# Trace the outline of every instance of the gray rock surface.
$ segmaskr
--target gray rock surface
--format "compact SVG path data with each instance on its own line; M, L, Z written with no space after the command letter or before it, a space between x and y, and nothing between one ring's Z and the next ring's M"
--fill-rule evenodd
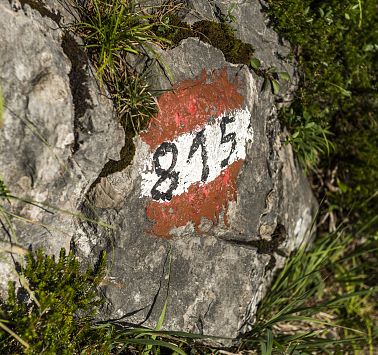
M0 171L13 193L73 212L78 210L89 218L110 224L112 229L62 213L50 214L37 207L12 201L12 207L18 214L43 223L33 225L16 221L18 244L34 248L42 246L51 253L71 243L83 261L94 262L102 249L108 251L109 267L102 287L108 301L101 318L154 327L167 301L164 329L179 330L233 338L251 327L258 304L269 286L275 271L284 264L285 256L310 237L310 228L317 206L305 177L296 164L291 147L284 144L284 134L275 114L275 98L270 91L261 92L262 80L245 66L227 63L221 51L194 38L185 39L175 48L165 51L157 49L160 64L152 64L151 86L155 89L166 90L158 100L162 115L153 120L150 127L135 139L136 153L131 165L122 171L99 179L100 172L109 159L117 160L123 136L112 111L111 103L99 92L88 65L72 39L63 33L52 19L24 6L15 12L6 0L0 0L0 83L4 93L6 106L4 127L0 131ZM238 0L233 11L237 36L254 47L262 64L284 70L293 76L294 68L281 59L289 50L278 42L277 35L268 27L260 3ZM202 18L216 19L219 11L227 13L229 1L188 1L191 10L185 20L192 22ZM9 264L0 261L0 274L11 273ZM3 230L0 239L8 240L9 236ZM286 87L281 95L291 95ZM177 173L177 187L173 182Z
M5 203L8 210L24 219L13 218L17 240L11 241L35 249L41 247L56 254L62 247L68 248L75 228L71 213L75 213L85 194L109 159L119 159L119 151L125 136L114 114L112 103L99 90L86 59L72 37L59 29L57 21L65 10L56 2L54 9L46 6L41 14L26 2L0 0L0 87L5 101L4 121L0 131L0 173L13 195L44 204L49 213L45 209L15 200ZM0 273L6 275L12 274L9 255L1 252L1 260L6 259L8 263L0 263ZM5 222L6 215L1 214L1 220L4 228L0 228L0 240L9 242L10 234ZM4 291L8 277L0 277L0 289ZM69 212L59 214L54 207ZM73 21L65 11L66 22Z

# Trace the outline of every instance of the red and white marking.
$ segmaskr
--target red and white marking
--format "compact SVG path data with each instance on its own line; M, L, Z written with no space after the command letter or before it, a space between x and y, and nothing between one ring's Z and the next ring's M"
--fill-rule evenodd
M246 107L243 109L237 109L225 112L221 115L214 119L209 119L209 123L202 127L198 127L191 132L183 134L170 142L175 144L178 152L177 156L177 160L173 170L178 173L178 186L172 192L173 196L181 194L188 191L189 187L195 183L206 184L214 180L231 164L239 160L244 160L246 156L246 148L247 144L252 142L253 138L253 132L250 126L251 116L250 110ZM156 173L153 158L155 151L151 151L146 159L141 171L142 180L141 187L141 196L146 197L151 197L151 191L161 176ZM201 181L203 162L201 155L203 147L199 147L190 159L188 159L192 145L197 133L204 129L205 147L207 154L207 163L209 170L206 181ZM221 143L222 136L222 132L220 128L222 117L227 116L234 116L234 121L226 125L225 135L235 133L235 149L231 152L233 141ZM158 159L162 169L168 169L171 165L173 157L173 153L169 152ZM170 179L166 179L159 187L159 190L166 191L170 185ZM222 161L229 157L228 164L222 167Z

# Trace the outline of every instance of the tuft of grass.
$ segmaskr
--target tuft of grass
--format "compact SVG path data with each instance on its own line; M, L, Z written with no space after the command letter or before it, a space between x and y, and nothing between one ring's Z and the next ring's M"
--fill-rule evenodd
M131 128L135 133L137 133L146 128L148 122L150 118L157 114L158 110L156 100L155 98L149 89L149 85L146 83L145 74L134 73L131 78L127 81L126 80L122 82L118 89L118 100L120 109L119 114L123 118L122 123L126 131Z
M106 176L117 171L121 171L131 163L135 150L132 137L145 128L149 119L157 113L157 104L154 96L149 89L146 78L147 68L141 73L129 64L131 57L138 60L148 58L150 53L156 53L155 46L165 47L172 43L166 38L156 33L154 29L159 23L169 29L171 25L161 23L161 19L165 11L172 11L167 6L153 7L146 7L141 4L137 5L132 0L89 0L76 6L81 20L71 25L71 29L83 39L86 52L90 60L96 69L100 83L106 89L114 103L120 122L125 130L125 141L124 146L121 150L121 159L117 161L110 160L103 169L101 176Z
M78 8L82 21L78 23L74 26L85 42L85 46L90 56L98 71L99 80L102 80L105 75L107 79L117 82L125 78L119 75L119 71L124 74L126 70L125 55L130 54L139 55L143 53L143 46L151 46L151 44L163 45L171 42L163 37L156 35L152 29L156 16L147 13L147 9L136 9L133 1L123 0L105 1L107 0L90 0L85 2L85 5L79 5Z
M259 308L256 321L251 332L242 339L242 349L255 349L259 347L262 354L344 353L360 352L373 355L378 338L378 310L374 301L378 293L377 280L372 279L378 272L378 234L372 234L362 243L358 241L359 234L349 234L343 229L317 240L310 250L303 246L289 258L285 266L278 276L269 292Z
M296 116L293 110L283 110L286 123L291 132L286 140L286 144L290 143L297 155L300 164L307 171L311 170L318 166L321 157L329 157L330 153L334 151L335 147L331 140L332 134L329 130L329 127L325 127L313 121L311 117L305 112L303 112L303 117Z

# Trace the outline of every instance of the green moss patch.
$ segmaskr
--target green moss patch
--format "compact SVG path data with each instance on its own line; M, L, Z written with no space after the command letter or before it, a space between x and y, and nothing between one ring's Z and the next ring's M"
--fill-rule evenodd
M202 41L206 42L219 49L223 52L227 61L236 64L244 64L248 65L253 55L254 51L253 47L249 44L244 43L235 37L235 33L229 25L225 23L218 23L204 20L196 23L192 27L194 32Z
M235 37L235 31L227 23L223 22L220 23L207 20L203 20L195 23L191 26L181 21L179 17L175 15L170 15L166 22L171 26L168 30L164 27L160 26L154 27L158 34L159 33L166 36L166 38L170 40L175 47L184 39L191 37L195 37L206 43L208 43L222 51L227 61L234 64L244 64L249 65L250 61L253 56L254 51L253 47L249 44L244 43Z

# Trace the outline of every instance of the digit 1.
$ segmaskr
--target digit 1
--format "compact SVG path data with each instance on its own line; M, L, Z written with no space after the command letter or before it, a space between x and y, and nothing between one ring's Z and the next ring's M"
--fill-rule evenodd
M226 125L230 123L235 122L235 117L231 116L223 116L220 124L221 132L221 144L223 144L232 141L232 145L231 148L230 153L227 158L223 159L221 163L221 168L223 168L227 166L229 162L229 160L236 147L236 139L235 141L236 133L234 132L230 133L226 135L225 133L226 131Z
M205 129L204 129L199 132L198 132L193 140L192 146L191 146L187 161L187 164L201 145L202 170L201 179L202 183L206 181L209 175L209 167L207 163L208 159L206 147L206 139L204 133Z
M167 142L163 142L156 150L154 154L153 159L154 168L156 173L159 177L159 179L153 187L151 191L151 195L154 200L166 200L170 201L172 198L172 194L174 190L178 187L179 179L179 172L176 172L173 170L177 162L178 150L175 144ZM168 153L172 153L172 161L170 167L167 169L163 169L160 163L159 158L164 156ZM170 180L170 186L166 192L162 192L157 189L163 182L168 179Z

